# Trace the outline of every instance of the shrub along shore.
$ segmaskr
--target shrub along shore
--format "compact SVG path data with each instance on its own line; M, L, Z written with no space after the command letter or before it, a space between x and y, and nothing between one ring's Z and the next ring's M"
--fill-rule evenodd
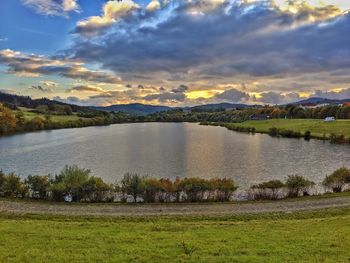
M71 166L67 166L57 175L53 176L49 175L43 176L37 175L29 176L23 180L14 173L5 174L0 171L0 197L23 198L57 201L94 202L144 202L148 203L161 202L224 202L231 201L234 193L238 187L232 179L223 178L205 179L195 177L171 180L163 178L159 179L148 176L126 173L119 183L112 184L108 184L98 177L92 176L90 170L82 169L75 165ZM315 183L304 178L298 175L290 175L285 182L278 180L274 180L254 185L249 189L247 194L249 200L271 200L282 199L288 197L292 197L306 196L311 194L311 190ZM327 192L341 192L345 190L350 182L350 169L342 167L326 177L322 183Z
M255 133L264 133L274 137L299 138L297 139L303 138L307 140L313 139L328 140L332 143L343 144L350 144L350 136L346 137L345 135L341 134L330 133L329 135L323 134L322 136L313 134L309 129L303 132L292 129L278 128L273 126L265 130L258 129L252 126L242 126L241 124L235 123L211 122L201 122L200 125L213 126L217 126L224 127L230 130L238 132L250 133L254 134Z

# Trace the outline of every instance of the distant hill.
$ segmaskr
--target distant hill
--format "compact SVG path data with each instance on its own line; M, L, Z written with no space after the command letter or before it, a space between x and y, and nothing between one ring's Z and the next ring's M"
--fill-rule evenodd
M91 107L91 108L108 112L115 111L115 112L119 111L131 114L138 115L145 115L163 111L167 111L177 109L182 109L186 111L203 111L207 110L210 111L224 109L224 110L229 109L243 108L252 107L252 105L240 104L225 103L211 104L207 104L194 106L182 107L175 107L161 106L149 105L137 103L131 104L119 104L102 107Z
M225 109L241 109L255 106L253 105L240 104L224 103L219 103L215 104L207 104L190 107L185 108L187 109L196 111L197 110L206 110Z
M33 99L28 96L20 96L6 93L0 92L0 103L4 103L10 106L24 107L28 108L33 109L40 105L46 105L49 107L55 105L65 105L70 106L73 112L87 113L91 113L97 110L90 109L89 107L80 106L73 104L69 104L45 98L37 99Z
M348 102L350 102L350 98L348 99L344 99L340 100L330 99L318 97L314 97L310 98L303 100L291 103L289 103L294 105L309 104L340 104Z
M148 105L137 103L133 103L131 104L126 104L112 105L104 107L91 107L91 108L103 111L111 112L112 111L118 112L118 111L136 115L144 115L151 114L156 112L172 110L173 108L166 106L160 106Z

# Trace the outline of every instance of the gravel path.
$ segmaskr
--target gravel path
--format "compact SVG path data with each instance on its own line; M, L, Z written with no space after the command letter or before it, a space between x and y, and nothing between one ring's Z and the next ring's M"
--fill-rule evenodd
M171 204L79 204L54 203L44 202L18 201L0 200L0 213L29 214L75 215L84 216L148 216L171 215L227 215L255 213L274 212L287 212L337 207L350 207L350 195L343 197L331 197L327 198L287 201L261 202L223 203Z

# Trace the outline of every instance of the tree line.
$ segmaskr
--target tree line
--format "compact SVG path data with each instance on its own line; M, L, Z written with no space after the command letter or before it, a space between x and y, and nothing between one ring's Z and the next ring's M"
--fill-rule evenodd
M38 114L35 116L30 118L26 118L26 113L17 108L12 109L0 103L0 136L14 133L32 131L51 129L72 128L106 125L116 123L133 122L136 120L127 114L119 112L115 113L110 113L98 111L75 113L76 119L70 120L68 117L73 115L72 109L66 105L55 105L53 104L49 107L44 105L40 105L29 113ZM63 119L59 121L53 120L57 116L67 116L67 120Z
M148 203L159 202L222 202L231 201L234 193L239 188L232 179L224 178L205 179L196 177L184 178L176 178L174 181L167 178L160 179L148 176L143 176L136 174L126 173L119 183L112 184L104 182L101 178L91 175L91 171L87 169L83 169L73 164L73 166L65 166L63 170L57 175L53 176L49 175L42 176L38 175L31 175L25 178L24 180L14 173L5 174L0 171L0 197L23 198L38 199L56 201L94 202L112 202L118 200L122 202L144 202ZM262 200L266 199L273 200L288 197L294 197L310 195L310 189L315 183L304 178L298 175L289 175L285 183L279 180L274 180L254 185L248 190L248 198L252 200ZM346 185L350 183L350 169L344 167L335 171L324 179L323 184L327 190L335 192L341 192L346 189Z

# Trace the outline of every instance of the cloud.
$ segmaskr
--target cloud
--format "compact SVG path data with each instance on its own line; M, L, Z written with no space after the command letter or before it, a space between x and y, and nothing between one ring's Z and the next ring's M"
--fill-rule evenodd
M166 92L162 92L164 93L152 94L148 95L142 98L147 101L156 101L162 103L176 103L185 101L186 97L185 94L181 93Z
M51 93L55 90L53 89L59 86L59 84L58 83L51 81L41 81L39 83L41 84L37 85L33 85L30 87L28 88L30 89L46 93Z
M86 81L90 81L102 83L119 83L121 80L113 74L110 74L105 72L89 70L84 66L82 62L75 60L71 60L64 58L51 58L49 57L31 54L26 54L8 49L0 50L0 63L8 66L8 73L15 74L22 76L28 76L32 77L44 75L56 75L73 79L81 79Z
M42 15L51 16L67 16L69 12L79 12L79 6L77 2L77 0L22 0L22 3L26 6L32 9L37 13Z
M52 91L52 89L48 87L44 87L40 85L34 86L36 85L32 85L29 89L31 89L43 92L47 92L51 93Z
M146 9L148 12L152 12L156 10L161 8L161 5L159 1L157 0L153 0L147 5Z
M251 97L246 93L233 88L226 90L223 92L216 95L215 94L215 98L226 101L233 102L239 102L246 101Z
M46 86L54 88L55 87L59 86L59 83L52 81L41 81L39 82Z
M104 90L103 89L99 87L95 87L87 85L77 85L79 86L75 86L70 89L66 90L66 92L80 91L81 92L104 92Z
M171 90L173 93L183 93L189 90L188 86L182 84L177 88L175 88Z
M315 97L319 97L331 99L339 99L350 98L350 88L345 88L347 89L343 89L336 91L326 91L316 90L314 94L312 95Z
M300 100L300 95L297 93L287 93L285 94L277 92L270 91L270 92L259 93L259 98L256 99L256 101L265 103L270 104L286 104L292 102L294 102Z
M110 26L131 14L132 14L132 11L139 9L139 5L135 3L131 0L114 0L112 1L108 1L103 7L103 14L100 16L92 16L78 22L76 27L75 32L81 34L85 36L93 36L97 35Z
M8 38L0 38L0 42L4 42L8 41Z
M341 70L348 71L341 76L332 76L329 80L343 79L341 86L345 84L346 77L350 69L350 14L343 13L334 6L315 7L299 5L285 11L268 1L234 1L214 0L204 1L194 0L192 1L172 1L167 5L149 15L142 15L142 10L138 11L138 16L123 23L114 23L110 25L112 30L105 32L95 40L79 39L68 52L74 57L88 62L101 64L103 68L113 71L129 82L139 82L169 87L183 84L193 87L203 85L210 87L231 83L233 84L262 82L268 82L268 86L279 92L284 92L296 85L307 87L311 90L320 85L329 87L330 83L313 81L312 86L308 86L314 74L321 72L329 73ZM283 80L287 81L289 85L283 85ZM298 75L303 77L295 81Z

